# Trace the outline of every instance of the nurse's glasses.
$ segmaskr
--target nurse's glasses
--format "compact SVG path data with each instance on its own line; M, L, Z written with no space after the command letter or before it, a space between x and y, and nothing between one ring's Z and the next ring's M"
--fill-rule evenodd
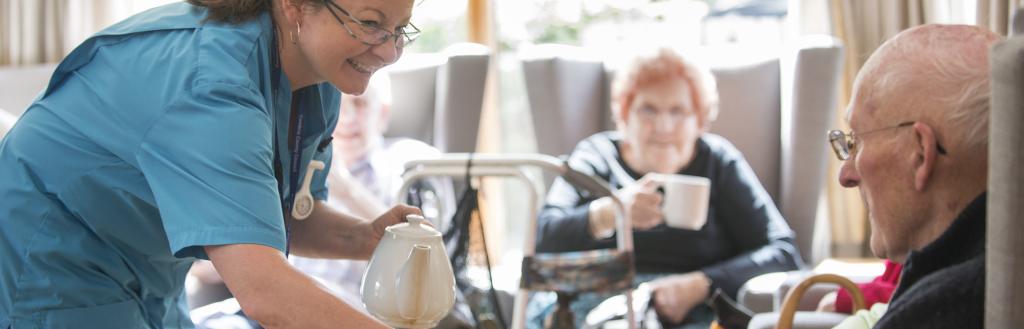
M394 43L396 48L400 49L414 41L419 36L420 30L410 23L407 27L398 27L394 32L386 30L378 26L380 22L372 21L362 21L354 17L347 11L341 7L332 0L324 0L330 12L349 34L355 39L367 45L374 46L383 44L390 39L394 39ZM340 17L335 10L339 11L350 20L357 24L361 33L357 33L350 28Z

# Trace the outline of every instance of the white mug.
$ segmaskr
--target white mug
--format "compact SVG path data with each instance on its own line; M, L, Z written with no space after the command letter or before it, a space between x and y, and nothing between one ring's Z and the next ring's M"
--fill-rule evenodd
M705 177L673 174L669 175L659 175L658 180L665 192L662 204L662 209L666 225L673 228L692 230L700 230L707 221L707 210L709 206L710 188L710 179Z

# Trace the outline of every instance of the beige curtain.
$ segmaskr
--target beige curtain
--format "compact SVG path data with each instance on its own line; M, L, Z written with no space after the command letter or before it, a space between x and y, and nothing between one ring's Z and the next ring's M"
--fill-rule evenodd
M68 13L68 5L67 1L49 0L0 0L0 48L0 65L20 65L58 61L66 52L63 32L65 19Z
M1012 27L1013 16L1016 11L1022 7L1022 1L1018 0L977 0L977 24L988 28L1004 36L1009 35Z
M126 16L125 12L151 3L137 0L0 0L0 66L9 65L26 65L57 62L87 37L121 17Z

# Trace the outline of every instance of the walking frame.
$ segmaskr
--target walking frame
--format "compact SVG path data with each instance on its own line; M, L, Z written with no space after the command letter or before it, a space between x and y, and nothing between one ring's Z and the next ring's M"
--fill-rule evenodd
M513 309L512 329L525 329L526 308L530 291L539 291L576 292L624 290L627 309L626 318L630 329L635 329L636 323L632 297L632 281L635 274L635 265L633 258L632 228L621 202L606 183L597 178L579 172L569 167L567 162L551 156L536 154L482 154L448 153L436 159L417 160L406 163L402 186L397 193L399 201L416 181L431 177L502 177L520 180L529 187L530 193L528 200L529 217L523 250L522 274ZM616 248L589 252L549 253L536 254L535 245L537 230L537 216L540 210L545 190L542 179L528 169L537 168L545 171L558 173L565 181L576 187L587 191L596 197L610 197L616 206ZM579 280L581 278L606 276L607 272L595 272L593 264L602 262L620 268L610 280Z

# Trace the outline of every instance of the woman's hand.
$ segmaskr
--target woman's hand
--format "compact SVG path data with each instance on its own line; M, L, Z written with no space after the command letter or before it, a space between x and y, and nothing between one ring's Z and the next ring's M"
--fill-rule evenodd
M647 174L635 184L616 191L616 197L622 202L633 228L639 230L646 230L661 224L664 220L661 209L662 195L656 191L661 184L656 178L658 174ZM607 196L590 202L589 208L590 234L596 238L608 238L614 233L616 212L614 201Z
M665 220L661 209L662 195L656 191L660 184L655 178L657 174L648 174L643 177L635 184L624 188L618 191L617 195L622 201L634 229L644 230L652 228L660 224Z
M655 310L661 319L672 324L680 324L691 309L707 298L710 288L710 279L702 272L697 271L664 277L650 282Z

